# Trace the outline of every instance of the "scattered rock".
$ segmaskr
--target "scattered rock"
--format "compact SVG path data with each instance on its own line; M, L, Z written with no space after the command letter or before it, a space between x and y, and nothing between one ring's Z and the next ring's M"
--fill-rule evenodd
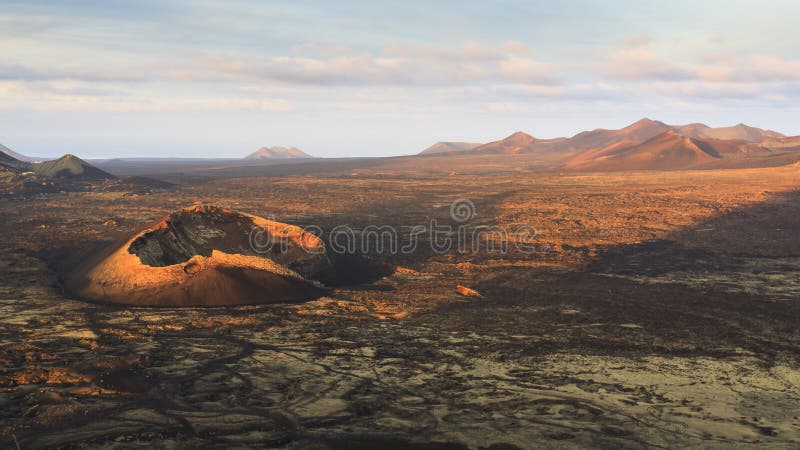
M418 276L422 275L422 273L418 271L408 268L400 266L398 266L394 269L396 274L412 276Z
M466 287L462 285L458 285L456 289L459 294L463 296L472 297L483 298L483 295L476 291L470 288Z

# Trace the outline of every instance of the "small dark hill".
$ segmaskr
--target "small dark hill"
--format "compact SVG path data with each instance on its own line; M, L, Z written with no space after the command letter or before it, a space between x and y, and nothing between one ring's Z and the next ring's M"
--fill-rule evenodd
M86 181L100 181L114 179L114 176L94 166L71 154L68 154L54 160L31 164L33 170L37 175L58 178L74 179Z

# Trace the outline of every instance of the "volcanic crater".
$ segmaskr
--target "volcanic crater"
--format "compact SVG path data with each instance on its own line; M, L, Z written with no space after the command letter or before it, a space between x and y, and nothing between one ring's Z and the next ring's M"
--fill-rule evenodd
M308 300L321 296L325 292L320 284L311 280L317 274L325 272L331 267L322 240L296 226L274 221L232 210L206 205L184 208L141 230L120 244L111 245L78 266L65 277L65 288L80 297L95 301L147 306L212 306L258 304Z

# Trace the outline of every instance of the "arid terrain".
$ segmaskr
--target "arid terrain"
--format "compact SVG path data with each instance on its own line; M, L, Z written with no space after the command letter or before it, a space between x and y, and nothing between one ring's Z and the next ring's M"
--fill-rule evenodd
M800 166L753 169L598 173L542 171L536 155L478 155L455 162L449 157L307 162L289 165L207 167L158 176L178 187L143 191L99 189L71 192L48 192L0 199L0 440L3 448L267 447L284 448L494 448L751 448L759 444L788 449L800 445L800 238ZM96 251L181 208L197 204L215 205L327 232L344 224L356 230L385 225L407 232L415 225L452 224L450 204L468 198L476 208L466 228L534 226L538 234L528 242L536 251L496 250L434 252L426 240L409 254L373 251L341 258L323 296L309 301L270 305L204 308L148 308L82 301L61 287L62 275ZM475 290L480 296L459 295L458 285Z

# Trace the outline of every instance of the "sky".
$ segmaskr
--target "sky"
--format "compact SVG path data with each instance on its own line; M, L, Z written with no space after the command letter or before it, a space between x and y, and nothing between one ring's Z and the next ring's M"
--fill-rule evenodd
M489 142L520 130L541 138L569 136L591 128L621 128L645 116L674 124L702 122L715 127L744 123L793 135L800 134L800 3L795 0L549 1L332 1L126 0L0 0L0 143L22 154L50 157L69 152L87 158L122 157L242 157L262 146L296 146L317 157L382 156L416 153L437 141Z

